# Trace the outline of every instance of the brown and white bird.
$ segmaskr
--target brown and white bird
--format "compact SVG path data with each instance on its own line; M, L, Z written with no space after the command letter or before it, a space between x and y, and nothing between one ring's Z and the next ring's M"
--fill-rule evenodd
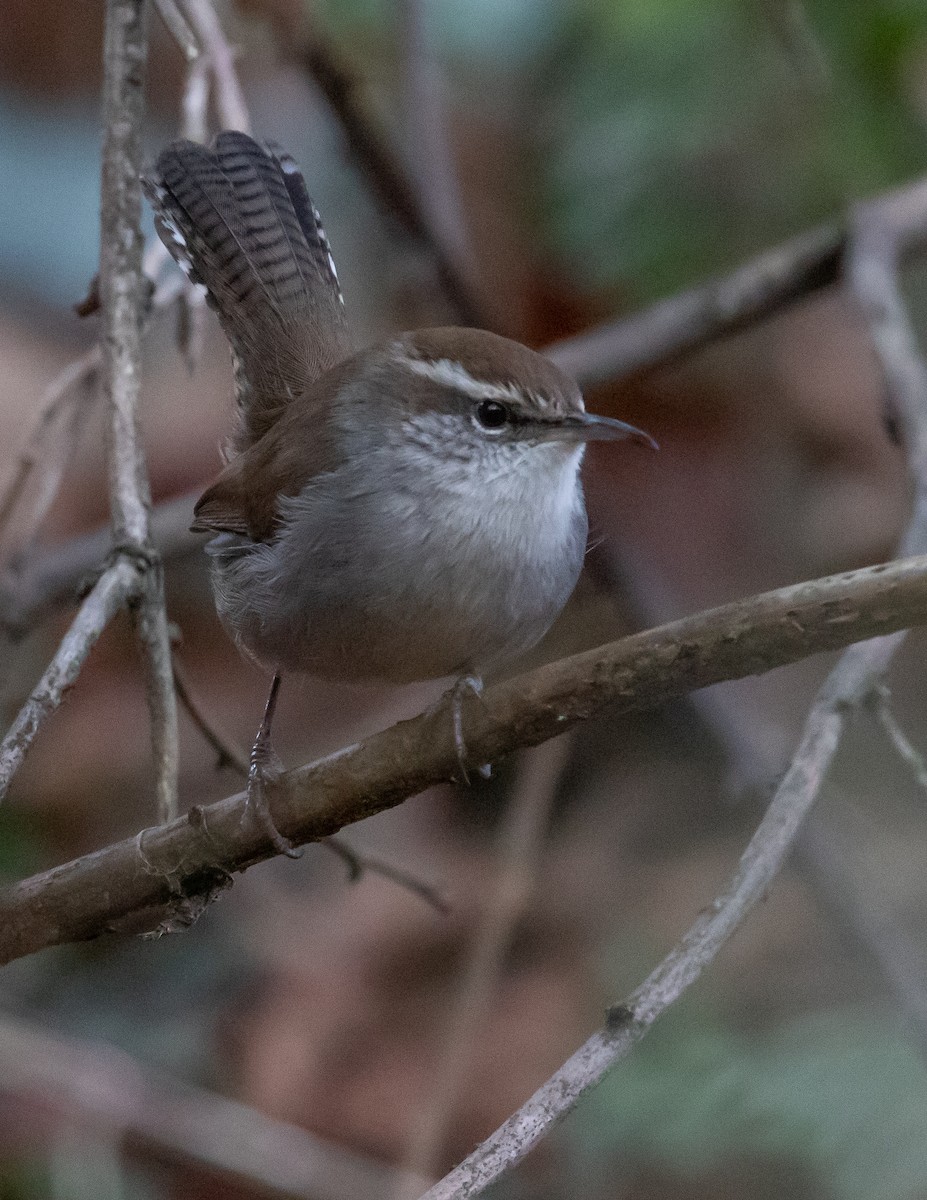
M558 615L576 584L586 548L587 520L579 473L585 442L629 438L654 445L647 435L620 421L587 414L578 385L542 355L495 334L467 328L434 328L403 334L353 355L332 254L299 170L288 155L238 132L224 132L211 148L181 140L165 148L146 184L161 238L191 279L203 285L232 346L238 414L224 469L196 504L194 530L215 534L207 546L219 616L240 647L275 676L253 756L250 788L256 810L279 848L287 848L270 821L262 786L269 731L281 673L298 671L345 680L379 679L399 683L443 677L473 678L535 645ZM458 697L454 712L458 752L464 754Z

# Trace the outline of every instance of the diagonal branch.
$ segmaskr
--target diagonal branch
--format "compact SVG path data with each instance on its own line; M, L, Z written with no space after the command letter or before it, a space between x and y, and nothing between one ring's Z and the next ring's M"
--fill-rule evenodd
M178 731L161 563L150 539L150 492L144 464L137 410L140 378L140 342L143 295L140 170L141 166L140 128L144 109L144 79L147 50L146 6L142 0L107 0L104 47L104 133L102 175L100 289L102 309L103 382L110 412L109 465L113 534L117 549L144 566L144 580L138 606L137 628L148 660L148 697L156 771L159 819L165 821L177 814Z
M581 334L552 344L545 352L585 387L623 378L664 366L708 343L762 321L799 300L838 281L846 233L836 225L813 229L758 255L727 274L657 302L635 315L605 322Z
M849 647L831 672L809 713L799 747L727 889L700 915L685 937L625 1003L614 1008L604 1029L595 1034L523 1106L463 1162L425 1194L424 1200L458 1200L479 1195L515 1166L638 1041L650 1026L701 974L776 877L822 787L851 711L877 690L907 631ZM891 414L901 422L915 486L914 509L901 543L901 553L912 554L927 549L927 371L900 292L899 272L902 253L927 235L927 182L902 190L888 202L859 206L851 222L849 278L867 321L885 379ZM923 1037L922 993L908 968L899 973L896 945L877 957L891 987ZM866 941L884 931L869 921L856 927Z
M74 684L91 650L116 613L137 594L140 582L137 568L128 558L120 558L102 574L85 599L40 681L33 690L0 744L0 801L5 797L14 776L20 767L42 724L60 705L66 693Z
M208 60L215 84L216 100L222 128L238 130L247 133L251 130L250 118L235 66L235 51L228 43L211 0L183 0L183 10L193 29Z
M423 220L452 263L456 278L466 283L474 279L475 271L458 175L451 146L443 76L433 42L433 7L422 0L398 0L396 11L406 160Z
M861 684L865 688L886 664L903 633L851 647L831 674L809 716L799 748L728 886L700 915L680 942L625 1002L610 1009L606 1026L591 1037L527 1102L463 1162L426 1193L422 1200L459 1200L480 1195L494 1182L513 1168L644 1035L652 1024L694 983L775 879L818 793L822 779L837 748L847 708L859 700Z
M468 279L461 273L454 253L427 220L410 179L388 142L371 118L359 95L360 83L327 40L316 29L296 52L297 60L310 76L340 124L348 148L380 206L430 257L447 296L463 324L479 326L487 324L485 315Z
M52 382L45 393L38 416L0 498L0 540L4 535L22 501L27 484L38 467L45 464L49 455L48 444L51 434L56 431L63 415L73 406L80 410L76 397L83 387L85 396L94 395L91 388L101 361L100 345L94 345L85 353L66 366ZM60 466L51 481L44 479L41 494L28 517L25 530L14 547L13 557L21 546L27 544L43 520L56 494L67 455L59 454Z
M927 555L796 585L711 610L555 663L493 687L466 712L466 742L473 764L492 761L520 746L537 745L611 705L612 713L651 707L713 683L759 673L813 654L927 622ZM0 893L0 963L48 946L130 927L174 929L191 922L230 880L230 874L273 856L273 848L245 817L245 793L191 811L186 817L26 880ZM318 840L450 777L459 767L448 698L434 710L401 723L335 755L284 774L269 791L275 824L294 844Z

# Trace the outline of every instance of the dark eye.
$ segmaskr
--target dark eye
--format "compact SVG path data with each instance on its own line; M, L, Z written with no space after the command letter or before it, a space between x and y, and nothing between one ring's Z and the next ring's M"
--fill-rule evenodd
M503 427L509 420L509 412L505 405L495 401L486 400L479 403L476 408L476 416L478 421L486 430L497 430Z

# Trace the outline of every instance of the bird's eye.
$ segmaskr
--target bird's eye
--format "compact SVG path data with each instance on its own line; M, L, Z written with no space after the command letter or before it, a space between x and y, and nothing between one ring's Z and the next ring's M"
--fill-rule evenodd
M479 403L476 408L476 418L480 425L487 430L499 430L509 421L509 411L505 405L495 401L486 400Z

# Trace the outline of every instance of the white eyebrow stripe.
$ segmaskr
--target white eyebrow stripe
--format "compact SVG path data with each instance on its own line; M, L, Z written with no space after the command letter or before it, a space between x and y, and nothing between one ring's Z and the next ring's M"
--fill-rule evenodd
M528 392L512 382L494 383L477 379L469 374L460 362L445 358L434 360L417 359L400 353L396 359L405 367L434 382L454 389L477 400L493 400L502 402L525 399L526 395L542 410L548 408L550 403L546 397L532 391Z

